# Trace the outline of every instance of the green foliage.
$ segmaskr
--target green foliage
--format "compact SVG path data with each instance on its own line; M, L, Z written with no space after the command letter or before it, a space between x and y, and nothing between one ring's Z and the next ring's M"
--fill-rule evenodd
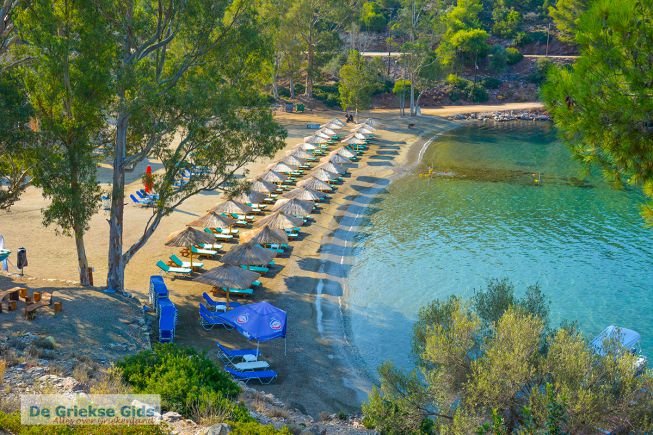
M161 394L161 408L189 416L195 411L203 412L208 408L230 411L240 418L246 418L239 405L234 405L233 401L239 392L239 388L226 373L204 354L199 354L190 348L185 348L172 344L158 344L150 351L144 351L132 356L128 356L117 364L125 381L134 387L136 392L147 394Z
M22 426L20 422L20 412L8 413L0 412L0 432L7 431L16 435L123 435L162 435L169 432L163 426L149 425L140 425L136 426L122 425L76 425L72 426L54 425Z
M506 48L506 61L508 65L514 65L518 63L523 59L523 55L517 48L513 47L510 47Z
M375 1L367 1L362 5L360 19L363 29L375 32L382 32L386 29L387 21L379 3Z
M403 92L407 92L410 88L411 84L411 80L396 80L394 84L392 90L393 93L397 95L402 93Z
M447 83L451 86L451 90L449 92L449 98L453 101L457 101L463 99L474 102L480 102L487 101L488 98L488 94L482 83L474 83L473 81L462 78L451 73L447 78Z
M522 16L518 11L511 7L509 8L502 4L500 4L495 6L492 12L492 18L493 20L492 33L500 37L507 38L514 36L518 30L522 20Z
M378 86L378 78L375 71L366 61L361 54L354 50L349 53L347 63L340 69L340 80L338 88L341 106L345 110L354 109L352 110L366 109L370 107L372 94Z
M551 60L544 58L537 59L533 69L529 75L528 78L529 81L536 84L542 84L545 80L547 76L549 69L553 66L553 62Z
M489 433L496 434L519 433L593 433L599 428L619 428L636 433L646 433L652 429L653 391L653 373L650 369L638 375L634 354L618 347L605 356L597 355L582 336L572 328L562 328L549 335L545 335L548 306L539 289L533 285L522 299L514 297L514 286L505 280L491 282L486 292L477 292L471 304L454 297L444 301L435 301L420 311L413 338L421 377L416 373L405 374L386 363L379 369L381 384L370 395L367 403L363 405L364 424L383 433Z
M228 422L231 429L231 433L235 435L291 435L292 433L286 426L278 430L272 425L263 425L257 422Z
M589 10L581 15L575 37L581 48L580 59L570 68L552 68L543 90L543 99L563 138L581 162L600 166L615 185L629 184L641 186L643 191L649 198L653 198L653 160L649 150L653 148L650 113L653 113L653 101L650 96L650 85L653 81L653 60L641 54L653 52L653 5L650 1L626 0L618 4L602 0L593 1ZM648 203L641 211L648 223L653 223L653 203Z
M547 39L547 33L542 31L534 31L532 32L518 32L514 39L514 43L519 46L527 45L533 43L538 43L542 44L546 43Z
M589 0L556 0L555 5L549 7L549 14L559 33L558 38L564 41L573 41L577 30L581 14L587 9L590 3Z
M489 63L490 69L496 72L500 72L506 69L507 61L507 54L506 50L503 46L499 45L494 45L491 50L491 54L489 57Z
M497 89L501 86L502 82L501 80L493 77L488 77L484 78L480 81L481 85L487 89Z
M324 103L327 107L334 108L340 106L340 99L339 90L337 86L327 85L316 85L314 88L314 98Z
M444 65L454 66L457 65L468 67L473 67L489 53L488 34L485 30L476 28L472 29L465 29L459 30L445 38L440 46L438 47L437 52L441 59Z

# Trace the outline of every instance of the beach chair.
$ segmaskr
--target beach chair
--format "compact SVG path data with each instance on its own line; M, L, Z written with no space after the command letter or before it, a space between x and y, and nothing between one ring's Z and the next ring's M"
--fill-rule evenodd
M190 268L172 267L167 265L163 261L159 260L156 264L165 274L173 274L181 276L187 276L191 275L192 271Z
M223 249L223 245L218 243L210 244L211 243L208 243L199 245L199 249L211 250L216 251L220 251Z
M216 232L220 234L224 234L227 235L231 234L231 235L235 236L239 235L240 231L239 229L234 228L228 229L216 228L215 231Z
M130 199L136 204L142 207L149 207L153 205L153 201L150 199L139 199L134 196L134 194L130 194Z
M216 326L222 326L229 330L233 328L221 317L219 313L210 311L209 309L200 302L199 307L199 313L201 326L206 330L210 330Z
M217 255L218 253L216 250L210 249L199 248L195 246L191 246L191 252L199 257L200 256L204 256L211 257Z
M270 384L273 380L277 378L277 373L273 370L252 371L248 372L243 372L226 367L225 370L231 374L234 378L234 379L242 381L247 384L250 380L258 380L262 384Z
M144 189L141 189L136 192L138 196L142 199L158 200L159 199L159 195L157 194L151 194L147 193Z
M218 288L216 289L224 293L229 292L230 295L245 296L249 296L253 295L254 290L251 288L246 289L224 288Z
M174 254L169 257L172 262L176 264L179 268L191 268L191 264L192 263L183 261L180 259ZM193 262L192 267L195 268L203 268L204 264L201 262Z
M253 271L258 273L265 274L270 270L269 268L264 266L246 265L241 265L241 268L247 270Z
M227 305L226 302L218 301L213 300L205 291L202 295L207 305L206 306L212 311L226 312ZM237 302L230 302L228 307L234 308L239 307L241 304Z
M210 229L205 227L204 231L210 234L214 235L215 238L219 240L226 241L233 241L234 237L233 235L229 234L215 233Z
M244 360L251 360L255 361L260 354L258 349L231 349L224 346L218 341L215 342L218 348L218 352L217 353L219 358L228 363L232 364L236 363L239 359Z

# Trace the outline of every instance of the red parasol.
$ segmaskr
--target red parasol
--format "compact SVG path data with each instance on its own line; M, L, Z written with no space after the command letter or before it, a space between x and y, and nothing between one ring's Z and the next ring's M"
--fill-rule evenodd
M145 183L145 191L148 193L152 193L153 187L152 173L152 169L150 165L149 164L146 168Z

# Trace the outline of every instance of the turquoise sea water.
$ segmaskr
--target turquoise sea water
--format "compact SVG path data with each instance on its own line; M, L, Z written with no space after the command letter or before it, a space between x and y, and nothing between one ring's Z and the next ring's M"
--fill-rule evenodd
M644 199L639 192L614 190L597 174L591 174L584 182L580 165L573 161L568 151L556 138L555 131L547 125L500 124L489 126L466 126L449 132L433 142L422 160L444 175L428 180L413 174L394 182L369 211L370 224L362 227L348 283L348 328L351 341L371 371L388 359L405 368L411 368L411 330L419 307L431 300L455 294L469 297L475 288L484 287L489 278L510 278L520 292L533 283L538 283L550 300L552 325L557 325L563 319L576 320L587 337L596 335L606 326L613 323L640 331L644 353L653 358L653 230L644 227L638 207Z

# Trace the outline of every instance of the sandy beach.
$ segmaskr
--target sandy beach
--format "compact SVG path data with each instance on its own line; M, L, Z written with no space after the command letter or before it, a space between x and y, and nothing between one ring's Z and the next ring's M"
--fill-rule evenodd
M365 222L366 209L386 189L392 178L407 170L423 151L428 139L455 126L453 122L438 117L400 118L396 112L381 110L360 117L372 116L380 122L376 143L356 166L310 225L303 228L303 239L293 243L290 255L277 259L274 271L261 279L264 288L256 291L253 301L267 300L288 312L287 352L281 340L262 345L263 355L280 374L277 383L261 388L274 394L290 406L314 416L325 413L357 411L372 385L370 374L363 371L355 351L346 340L346 315L347 275L352 263L352 247L357 228ZM66 282L72 290L77 276L74 240L41 225L41 211L44 201L38 188L30 188L10 212L0 212L0 232L5 238L5 246L13 250L20 246L28 248L29 267L24 271L28 276L60 280L55 286L65 294ZM156 260L165 260L179 249L165 247L163 241L168 234L179 229L221 201L220 193L204 192L186 201L178 210L165 218L154 235L129 264L126 271L126 288L145 301L150 275L158 275ZM218 329L206 331L199 326L197 311L202 292L209 290L208 286L183 279L175 280L166 279L173 300L180 310L177 332L178 343L204 349L215 357L215 339L241 348L249 344L239 334ZM333 110L299 114L279 114L278 119L288 130L287 146L272 159L262 159L247 166L245 176L252 179L309 134L306 123L322 123L342 114ZM108 229L108 212L102 210L92 218L85 240L90 263L94 268L95 286L105 284ZM129 204L125 210L125 247L138 238L151 211ZM446 115L476 111L515 110L538 107L537 103L518 104L514 106L481 106L482 110L461 107L423 110L423 115ZM126 192L132 193L141 187L140 177L148 163L157 169L157 162L142 162L130 175ZM109 168L100 168L100 181L109 180ZM220 262L203 259L206 269L218 266Z

